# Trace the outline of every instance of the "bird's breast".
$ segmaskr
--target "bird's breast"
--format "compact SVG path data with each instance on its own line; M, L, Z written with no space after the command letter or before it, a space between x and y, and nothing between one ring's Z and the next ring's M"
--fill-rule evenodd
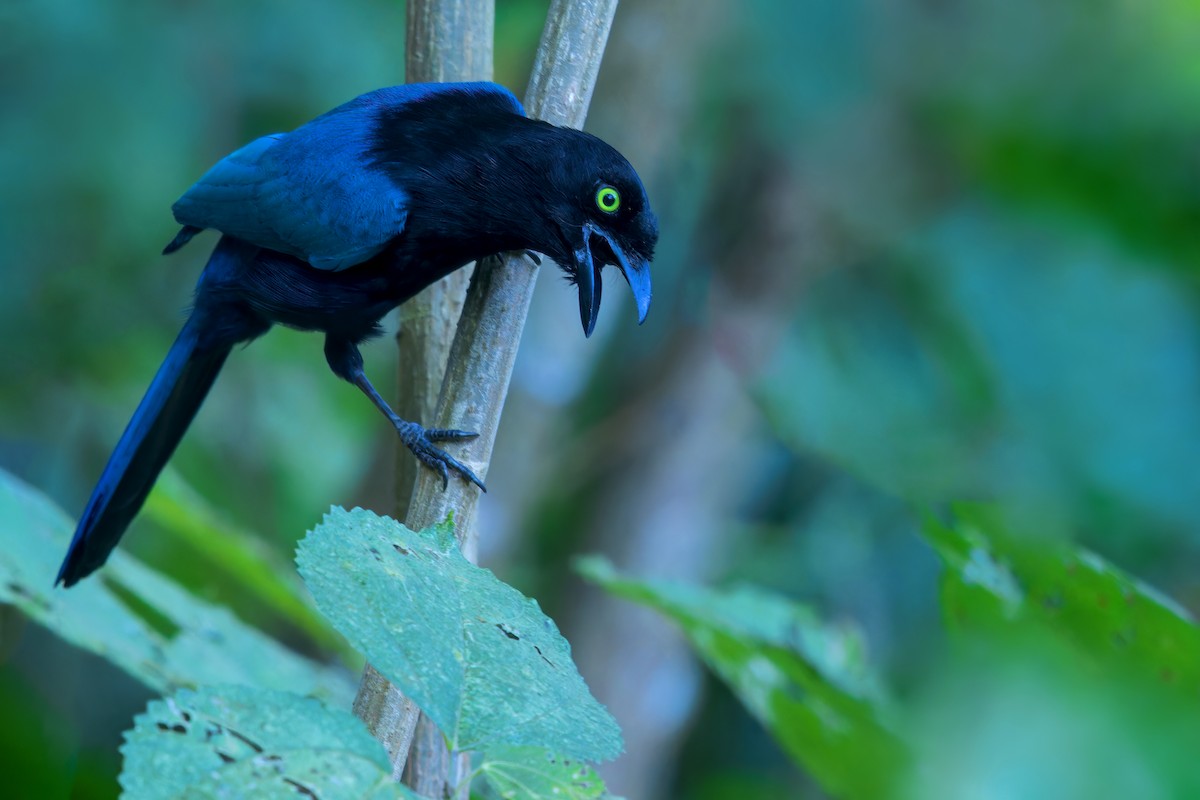
M332 332L357 340L369 337L382 317L429 285L473 259L460 247L417 248L397 242L366 262L341 270L320 270L292 256L272 251L261 250L236 283L237 299L247 304L258 314L270 322L302 330Z

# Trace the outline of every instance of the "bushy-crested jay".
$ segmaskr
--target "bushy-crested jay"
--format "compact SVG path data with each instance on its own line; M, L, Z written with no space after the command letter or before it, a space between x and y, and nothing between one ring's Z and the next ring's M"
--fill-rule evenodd
M176 202L172 212L183 228L163 252L172 253L208 227L222 234L197 284L191 313L114 451L87 504L56 581L69 587L102 565L139 509L201 404L233 346L260 336L275 324L325 333L325 358L335 374L360 388L382 411L417 458L447 479L448 468L483 488L476 475L434 444L475 436L459 430L426 429L397 417L366 377L358 344L379 333L382 316L439 278L471 262L506 251L534 251L553 258L577 287L583 332L591 335L601 302L601 266L617 265L633 291L640 323L652 301L649 267L659 231L640 179L623 156L593 135L529 119L511 92L493 83L399 85L365 94L288 133L263 136L221 160Z

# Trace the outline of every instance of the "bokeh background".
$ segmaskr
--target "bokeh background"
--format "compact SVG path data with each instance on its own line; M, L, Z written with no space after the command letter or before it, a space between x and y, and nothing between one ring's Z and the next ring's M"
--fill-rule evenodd
M481 509L481 560L559 620L593 689L626 730L627 755L603 769L613 791L631 798L822 798L723 686L706 676L668 623L583 585L567 566L573 554L601 552L634 575L768 587L864 631L873 665L937 748L924 797L1005 797L1162 796L1137 753L1139 732L1156 727L1156 713L1116 694L1033 645L964 654L947 641L938 604L938 559L916 533L920 511L960 499L988 500L1027 534L1081 542L1193 609L1200 605L1200 292L1200 7L1186 0L1134 3L1111 0L629 0L619 9L587 127L622 150L642 173L661 220L653 310L640 329L628 298L610 291L594 338L581 337L573 293L551 266L543 269ZM216 159L257 135L290 128L360 92L403 80L404 4L382 0L8 1L0 19L0 464L76 513L181 322L210 238L168 259L157 254L175 231L169 204ZM393 434L359 393L327 372L318 337L278 330L234 356L173 462L176 473L233 523L284 555L332 503L391 512ZM0 615L0 767L9 797L115 797L120 735L151 694L118 670L8 613ZM140 519L122 547L312 654L314 645L276 624L219 569ZM497 0L496 80L523 92L547 1ZM380 387L393 382L395 349L386 337L368 348L368 370Z

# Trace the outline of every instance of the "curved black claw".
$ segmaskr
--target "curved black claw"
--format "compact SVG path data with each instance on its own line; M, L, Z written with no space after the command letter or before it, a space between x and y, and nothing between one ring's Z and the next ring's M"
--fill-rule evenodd
M423 464L437 472L443 479L443 490L448 489L449 477L449 469L455 470L466 480L474 484L482 491L486 493L486 488L482 481L466 466L433 444L434 442L467 440L477 437L477 433L448 429L425 429L415 423L405 422L402 426L398 425L397 429L403 442Z

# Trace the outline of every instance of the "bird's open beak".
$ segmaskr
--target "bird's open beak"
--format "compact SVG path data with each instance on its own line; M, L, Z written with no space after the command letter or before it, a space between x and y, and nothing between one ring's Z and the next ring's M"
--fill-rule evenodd
M576 282L579 294L579 304L582 324L585 336L591 337L598 315L602 293L601 263L594 261L591 240L593 236L600 238L613 255L633 293L637 307L639 325L645 321L652 298L652 290L649 265L643 258L630 259L617 243L602 230L588 223L583 226L582 244L575 250L576 270Z

